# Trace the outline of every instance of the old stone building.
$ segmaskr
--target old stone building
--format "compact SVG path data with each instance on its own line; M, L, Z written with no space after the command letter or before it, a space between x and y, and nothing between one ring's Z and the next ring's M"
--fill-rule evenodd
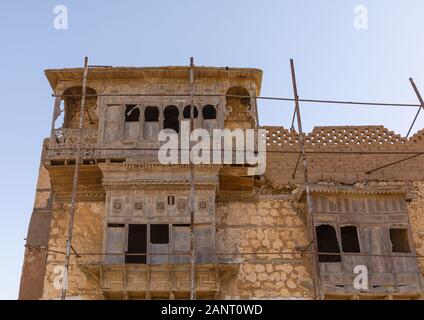
M304 136L307 155L313 211L308 213L303 182L302 162L298 163L300 149L298 133L281 127L262 127L267 149L265 174L248 176L248 165L219 164L194 166L194 199L195 285L197 298L243 299L247 298L296 299L336 298L347 299L417 299L423 296L424 248L424 162L418 154L424 149L424 130L407 139L381 126L317 127ZM181 122L191 118L189 97L183 95L190 91L189 67L163 67L149 68L89 68L86 105L81 142L82 154L68 284L68 299L177 299L190 297L190 165L163 165L158 162L158 135L161 129L179 130ZM56 95L51 136L44 141L35 201L28 232L19 299L58 299L58 267L63 266L73 179L81 97L82 68L46 70L47 79ZM194 128L258 129L257 100L245 96L260 96L262 72L257 69L194 67ZM355 266L365 266L368 274L367 288L355 288ZM406 158L407 160L374 171L374 169Z

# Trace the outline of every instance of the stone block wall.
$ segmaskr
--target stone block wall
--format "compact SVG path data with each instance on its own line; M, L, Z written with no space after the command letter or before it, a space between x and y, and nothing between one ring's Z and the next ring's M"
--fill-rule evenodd
M221 258L233 262L237 262L241 264L238 276L231 284L223 288L222 293L223 297L252 298L310 298L313 294L313 283L311 275L311 258L307 254L302 255L298 249L306 247L309 243L304 219L296 201L291 200L261 200L252 203L234 202L219 205L217 209L217 234L218 252Z
M51 196L52 193L48 171L41 164L39 171L33 210L30 221L27 234L24 258L24 262L22 270L19 294L18 299L37 299L41 298L44 286L44 275L46 267L46 261L51 222L51 205L52 201Z
M103 222L105 211L105 205L101 202L80 202L75 212L74 229L72 245L81 257L71 256L67 296L89 299L101 299L100 286L99 281L83 272L76 264L96 263L102 260L102 255L85 255L85 253L102 253L103 249ZM63 266L65 255L64 256L69 218L69 204L61 203L56 203L54 207L52 223L49 244L49 252L47 256L47 265L44 282L43 299L56 299L60 297L60 289L54 287L60 280L59 268Z
M407 210L411 226L412 234L414 241L415 248L417 255L418 262L423 276L424 278L424 182L420 181L421 182L414 182L413 184L415 191L415 198L408 202L407 206Z

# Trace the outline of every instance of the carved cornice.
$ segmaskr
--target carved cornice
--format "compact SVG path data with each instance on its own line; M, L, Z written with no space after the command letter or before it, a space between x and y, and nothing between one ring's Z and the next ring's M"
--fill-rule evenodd
M96 192L78 192L77 196L78 202L101 202L105 201L106 193L104 192L98 191L94 191ZM70 202L72 197L72 193L70 192L55 192L54 194L54 198L55 202L59 203L62 202Z
M160 189L169 188L173 189L178 188L186 188L190 187L190 181L174 180L176 181L168 180L164 180L139 180L135 181L113 180L104 180L103 184L106 190L127 189L143 189L147 188L152 189ZM211 189L215 189L218 185L218 179L214 180L205 180L203 181L195 180L195 188Z
M309 186L311 193L339 194L362 195L405 195L411 191L412 187L405 183L398 183L400 184L380 185L353 186L337 185L326 185L312 184ZM305 194L305 189L302 185L298 193L298 200Z
M146 79L168 79L174 82L180 80L187 81L189 66L166 66L164 67L120 67L98 68L91 68L87 78L92 82L96 80L104 81L109 79L112 80L139 80L146 81ZM253 68L228 68L216 67L196 66L196 80L228 80L238 82L242 80L249 81L254 81L258 92L260 92L262 77L262 70ZM60 81L74 82L81 83L83 71L83 68L64 68L62 69L51 69L45 70L45 74L52 88L55 89Z

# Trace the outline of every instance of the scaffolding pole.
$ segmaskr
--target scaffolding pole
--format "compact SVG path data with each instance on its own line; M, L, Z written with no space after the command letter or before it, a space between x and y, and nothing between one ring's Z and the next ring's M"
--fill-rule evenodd
M194 195L195 191L194 186L194 167L189 156L190 166L190 254L190 267L190 281L191 285L190 288L190 299L195 301L196 297L196 283L195 260L195 245L194 222L194 214L195 206ZM194 126L194 88L194 61L193 57L190 57L190 130L193 130Z
M299 102L312 103L337 104L342 105L352 105L373 106L396 107L421 107L421 104L403 103L389 103L383 102L361 101L330 100L316 99L298 99ZM190 97L190 93L173 94L149 93L105 93L103 94L87 94L86 97ZM214 97L241 98L263 100L285 101L289 102L293 102L296 100L293 98L281 97L241 95L231 94L201 94L197 93L192 95L195 97ZM51 97L59 97L63 98L68 97L81 97L81 95L75 94L57 95L53 93Z
M411 132L414 125L422 108L424 108L424 101L413 79L414 78L409 78L409 80L418 99L420 103L420 107L419 107L415 116L409 129L407 133L406 138L408 138L410 133Z
M424 101L413 79L414 78L409 78L409 80L418 99L420 103L420 105L416 114L414 118L406 135L406 138L408 138L420 113L421 109L423 109L424 107ZM423 155L418 153L411 156L395 161L389 163L378 167L367 171L364 173L369 174L370 174L378 170L386 168L403 162L417 157Z
M370 174L376 171L392 166L406 161L420 156L423 154L414 154L414 155L398 160L394 161L378 167L372 169L365 172L365 174Z
M81 148L80 147L80 142L82 137L82 133L85 109L86 91L87 84L88 64L88 57L84 57L84 64L82 86L82 91L80 112L78 137L76 143L76 147L75 164L73 180L71 201L69 219L68 232L68 236L66 242L66 253L64 267L64 275L62 284L61 295L61 301L66 299L68 280L68 272L72 247L73 227L77 200L78 184L79 175L80 159Z
M304 178L304 185L306 194L307 206L307 213L309 216L310 223L309 224L309 232L311 237L313 241L313 264L315 271L314 284L315 294L318 299L322 299L320 273L318 257L318 251L316 237L314 217L313 210L311 192L310 194L308 171L304 140L302 126L298 95L297 88L295 72L294 63L293 59L290 59L291 74L292 80L293 90L295 105L295 112L297 121L298 129L298 134L301 151L302 160L303 164Z

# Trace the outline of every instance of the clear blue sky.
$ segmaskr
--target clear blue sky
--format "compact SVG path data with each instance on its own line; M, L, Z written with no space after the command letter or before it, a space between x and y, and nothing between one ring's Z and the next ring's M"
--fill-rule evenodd
M88 55L91 64L121 66L187 65L190 56L194 56L196 65L258 67L264 71L262 94L270 96L292 96L289 67L289 58L295 59L300 97L308 98L417 102L408 80L411 76L424 93L424 0L352 0L198 1L75 1L66 0L50 1L0 1L0 48L1 62L0 87L1 106L0 145L3 151L0 160L1 231L0 236L0 298L16 299L18 290L26 233L33 203L36 179L42 141L49 133L53 102L50 88L43 74L44 68L81 67L84 55ZM302 110L305 130L317 125L381 124L405 136L416 109L349 107L302 104ZM260 124L289 126L292 109L291 103L260 102ZM53 7L59 4L67 5L69 15L69 29L58 31L53 28ZM368 9L368 30L356 30L353 25L354 6L364 4ZM424 128L424 113L415 128Z

